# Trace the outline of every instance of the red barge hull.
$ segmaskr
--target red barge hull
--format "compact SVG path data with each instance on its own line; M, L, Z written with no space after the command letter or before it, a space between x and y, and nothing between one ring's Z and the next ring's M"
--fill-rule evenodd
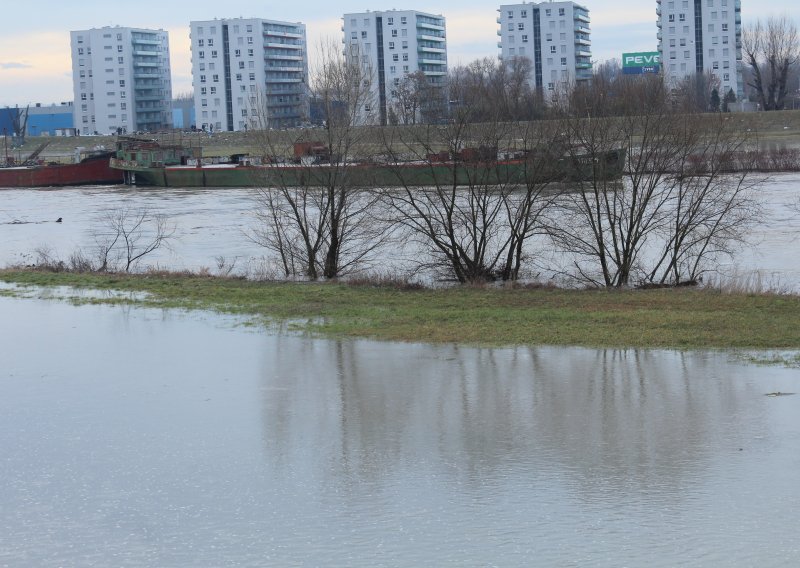
M64 186L104 184L121 184L123 181L124 171L112 169L109 165L110 158L114 153L108 153L89 157L76 164L62 164L22 167L0 168L0 188Z

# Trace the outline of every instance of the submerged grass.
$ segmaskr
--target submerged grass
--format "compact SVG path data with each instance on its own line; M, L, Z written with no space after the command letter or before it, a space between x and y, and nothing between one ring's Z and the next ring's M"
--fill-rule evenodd
M269 283L193 275L155 274L132 275L55 273L26 270L2 270L0 280L23 285L52 286L148 293L144 295L87 296L78 301L89 303L119 303L189 309L209 309L227 313L261 317L273 323L291 322L292 329L329 336L372 338L397 341L448 342L489 346L535 344L617 347L800 349L800 296L761 294L728 294L707 290L686 289L620 290L506 289L470 287L443 289L404 289L393 286L355 286L338 283Z

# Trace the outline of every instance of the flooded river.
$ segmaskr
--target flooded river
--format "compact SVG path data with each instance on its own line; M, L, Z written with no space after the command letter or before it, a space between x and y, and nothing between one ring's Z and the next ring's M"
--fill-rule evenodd
M800 396L764 396L773 392L800 392L800 369L749 365L727 353L545 348L483 349L360 341L328 341L240 326L236 319L208 314L106 306L74 306L62 301L0 297L0 566L744 566L777 567L800 565Z
M163 249L147 257L143 263L168 269L217 270L217 258L224 257L228 263L235 262L234 270L258 274L269 263L267 251L247 238L257 222L253 213L255 189L204 189L92 187L82 188L0 190L0 266L16 263L29 264L35 260L35 249L46 248L54 255L65 260L79 247L92 256L96 235L104 230L104 215L125 208L143 208L165 215L176 229L169 249ZM800 264L796 250L800 232L800 213L789 206L800 202L800 174L781 174L774 177L761 188L765 210L764 222L751 235L751 246L743 248L732 262L727 262L720 268L723 278L749 281L755 288L800 291ZM416 250L398 251L396 246L383 252L377 265L383 269L401 271L411 269L425 255ZM560 267L558 258L549 261L553 266L541 274L546 279ZM553 247L547 243L537 243L546 251ZM63 223L54 222L62 217Z

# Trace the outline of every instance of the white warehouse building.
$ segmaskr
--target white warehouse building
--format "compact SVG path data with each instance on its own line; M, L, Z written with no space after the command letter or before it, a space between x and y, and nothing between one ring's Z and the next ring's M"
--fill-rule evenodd
M516 57L525 57L531 61L531 85L552 96L563 92L573 84L590 80L592 72L590 26L589 10L573 2L543 2L500 5L498 18L501 58L506 61Z
M74 126L80 134L106 134L119 132L154 131L171 127L171 106L172 94L168 32L164 31L115 26L71 32L71 47L74 101Z
M308 68L306 30L304 24L253 18L203 20L190 22L195 115L197 127L215 131L238 131L254 128L274 127L279 128L295 126L308 120Z
M673 86L689 75L709 72L720 81L720 98L732 90L740 101L744 96L744 86L742 78L741 29L741 0L657 0L659 50L665 75Z
M395 90L406 76L421 71L430 85L444 86L447 73L446 21L443 16L408 10L391 10L343 14L345 57L361 57L363 63L373 72L372 101L367 104L377 108L365 108L360 116L371 117L370 122L387 124Z

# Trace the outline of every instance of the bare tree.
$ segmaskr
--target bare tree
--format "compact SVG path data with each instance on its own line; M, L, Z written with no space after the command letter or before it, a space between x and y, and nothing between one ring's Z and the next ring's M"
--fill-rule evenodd
M303 275L309 278L335 278L364 265L383 241L385 227L379 225L372 210L377 199L362 187L367 184L359 164L369 158L370 149L362 143L369 130L361 125L374 121L376 107L373 92L373 74L362 58L359 44L349 45L344 55L334 41L320 43L316 66L311 73L311 86L324 118L324 128L310 131L294 131L294 135L270 130L267 114L257 112L258 128L250 134L267 161L275 162L274 167L265 169L257 199L257 215L261 223L251 235L254 241L277 253L286 275Z
M103 220L104 230L95 236L97 255L100 263L97 270L105 271L114 266L117 261L124 265L124 271L129 272L143 258L168 244L169 240L173 238L175 230L170 224L165 216L151 213L147 208L136 209L123 208L107 213Z
M554 148L553 139L559 129L552 124L518 126L498 119L505 111L497 105L492 118L477 124L472 121L478 115L488 118L491 111L480 98L474 96L475 81L488 78L473 71L469 72L458 71L451 76L449 86L451 94L457 96L460 104L453 108L447 124L399 128L385 133L384 146L398 189L382 191L381 197L392 212L392 220L407 230L410 238L429 254L417 260L421 266L433 269L444 277L463 283L501 279L514 280L520 276L527 250L525 244L541 227L548 200L543 194L553 179Z
M796 23L786 16L769 18L764 24L761 20L745 28L742 38L742 48L744 61L751 71L751 79L748 84L752 89L762 109L766 111L783 110L789 89L788 82L790 70L800 59L800 40Z
M604 119L570 119L564 129L569 134L571 152L586 164L590 174L578 183L578 190L563 195L563 217L552 233L557 245L574 258L572 275L580 281L606 287L623 287L645 283L673 284L696 279L716 254L731 252L730 245L743 237L758 211L748 191L753 187L746 168L735 172L736 154L743 150L744 138L724 115L700 118L675 111L665 100L636 114ZM611 179L601 167L610 151L624 146L626 154L626 168L621 180Z

